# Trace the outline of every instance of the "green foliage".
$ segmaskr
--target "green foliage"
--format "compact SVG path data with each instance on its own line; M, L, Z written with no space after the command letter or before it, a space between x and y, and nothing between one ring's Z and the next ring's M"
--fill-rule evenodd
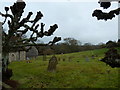
M14 75L11 79L17 80L20 84L19 88L118 88L118 83L119 85L118 78L118 72L119 68L111 68L110 66L106 66L106 64L98 60L104 57L104 52L105 52L109 49L98 49L100 50L95 50L80 52L76 53L56 55L58 57L62 59L59 62L58 60L57 71L55 72L47 72L48 61L51 57L53 55L48 55L47 57L47 61L43 61L42 58L42 56L40 56L34 60L31 60L32 63L26 63L26 61L12 62L9 66L9 68L12 68ZM86 56L88 56L90 60L91 61L86 62L85 57ZM91 57L93 54L98 56L93 59ZM72 57L72 59L69 63L68 58L68 57ZM119 54L120 52L120 48L118 48ZM65 61L61 61L64 57ZM107 72L110 71L109 73Z

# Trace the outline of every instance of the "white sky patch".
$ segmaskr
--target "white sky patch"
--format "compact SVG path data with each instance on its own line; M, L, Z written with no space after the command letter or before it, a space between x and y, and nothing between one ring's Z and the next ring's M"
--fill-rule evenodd
M56 36L61 36L63 40L63 38L72 37L76 39L81 41L82 43L89 42L93 44L96 44L102 42L106 42L109 40L111 40L116 41L118 38L118 20L117 16L111 20L106 21L102 20L98 21L96 17L92 17L92 14L95 9L99 9L103 10L97 2L99 1L97 0L94 1L96 2L91 2L87 0L89 2L86 2L83 0L85 2L71 2L71 0L66 0L70 2L60 2L62 3L56 2L40 2L40 0L37 2L33 1L35 2L26 2L26 7L23 14L23 17L26 17L28 13L28 12L32 11L33 13L33 17L32 15L31 19L34 18L37 12L37 11L41 11L43 14L43 16L39 23L39 25L42 21L45 25L45 30L48 30L50 26L54 24L58 24L58 28L53 35L54 36L46 37L39 39L45 42L49 42L51 40ZM10 6L14 4L15 3L12 3L17 1L15 0L12 2L8 2L11 0L3 0L7 2L5 2L0 5L0 10L1 12L5 12L4 9L5 6ZM113 3L109 9L103 11L109 11L117 8L118 6L118 4L117 3ZM0 16L0 20L2 21L3 20ZM30 1L32 1L33 0L28 0ZM27 0L23 0L26 1L28 1ZM60 0L55 0L58 1Z

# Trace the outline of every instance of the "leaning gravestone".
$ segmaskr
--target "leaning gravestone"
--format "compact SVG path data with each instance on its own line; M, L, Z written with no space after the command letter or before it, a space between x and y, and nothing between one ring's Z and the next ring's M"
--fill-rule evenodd
M58 64L57 57L56 56L52 56L52 57L49 61L48 68L46 69L50 72L56 71L56 65Z

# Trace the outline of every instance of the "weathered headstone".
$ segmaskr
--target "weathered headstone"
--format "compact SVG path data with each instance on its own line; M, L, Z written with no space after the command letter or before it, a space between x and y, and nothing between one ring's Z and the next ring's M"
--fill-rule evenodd
M86 62L90 61L89 57L87 57L85 58Z
M50 72L52 72L56 71L56 65L58 64L57 57L56 56L52 56L52 57L49 61L48 68L46 69Z

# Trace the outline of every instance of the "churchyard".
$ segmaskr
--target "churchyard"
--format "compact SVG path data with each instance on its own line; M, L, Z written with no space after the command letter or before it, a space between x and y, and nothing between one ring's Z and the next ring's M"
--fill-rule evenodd
M96 9L95 10L96 6L94 7L84 4L86 5L80 4L85 7L79 7L72 9L71 4L69 10L66 10L66 8L60 9L54 6L55 11L47 6L46 10L42 9L43 7L38 8L34 6L43 6L39 4L41 3L31 4L33 3L27 5L33 6L30 10L31 11L27 11L26 3L22 0L16 0L16 2L9 6L3 5L5 13L0 11L0 16L4 17L1 21L0 26L1 35L2 39L0 39L2 46L0 49L0 57L2 54L1 62L2 66L1 70L2 78L2 82L0 82L0 86L3 90L9 87L16 88L119 88L120 84L119 83L119 68L115 68L120 66L120 48L117 48L118 52L113 47L119 47L120 43L120 39L118 36L118 42L108 41L105 45L104 43L97 45L93 45L90 43L85 43L84 46L77 40L73 38L69 38L64 39L65 42L60 44L56 44L57 42L62 40L64 36L62 32L66 36L72 36L72 34L75 34L75 37L83 35L80 31L85 30L85 32L83 37L92 38L87 40L82 40L86 42L97 40L103 42L105 37L106 40L113 40L106 36L113 36L109 32L104 33L104 31L110 30L117 30L115 28L111 28L113 24L108 24L104 26L100 27L103 24L99 23L95 24L93 19L91 23L91 17L88 16L96 17L98 21L99 20L104 20L106 21L113 18L120 14L120 9L111 10L109 13L105 12L102 12L102 10ZM62 33L59 32L60 36L58 38L58 34L54 35L54 37L47 43L42 43L40 38L52 36L57 29L60 29ZM105 2L99 1L100 7L103 7L103 9L107 9L111 6L111 2ZM44 12L47 17L54 16L50 19L46 19L46 21L40 21L44 16ZM55 24L51 25L48 22L53 20ZM100 34L100 36L100 38L96 38L99 36L92 33ZM25 18L23 14L24 10L26 13ZM111 27L106 30L106 26ZM32 16L34 13L35 17L33 19ZM46 30L47 25L50 27ZM86 6L89 6L87 10L86 10ZM70 21L72 20L72 23L67 23ZM72 30L71 34L67 34ZM64 9L66 13L63 14ZM65 17L64 20L61 16ZM58 21L54 20L55 17ZM90 19L90 24L85 22L89 22ZM40 9L41 11L35 11ZM54 12L58 10L60 12ZM85 27L82 30L81 27ZM62 54L66 52L68 54ZM63 8L64 6L59 5ZM28 51L33 48L30 52ZM70 9L70 14L68 13ZM82 37L77 37L78 39ZM109 50L105 48L110 48ZM36 54L33 52L35 50ZM75 4L75 6L79 3ZM93 6L95 5L89 4ZM49 11L45 11L49 9ZM37 13L35 16L35 12ZM50 13L54 15L50 15ZM98 31L102 31L101 33ZM58 55L55 53L59 53ZM50 5L45 4L48 6ZM80 17L83 16L83 18ZM117 6L118 8L118 3Z
M27 63L26 60L22 61L14 61L9 64L9 69L10 67L13 71L13 75L10 79L15 80L19 83L18 88L118 88L120 84L119 81L119 68L112 68L104 63L104 62L99 61L100 59L104 57L104 53L109 49L99 49L97 50L93 50L80 52L67 54L63 54L55 55L57 58L56 69L52 71L50 70L49 72L48 68L48 64L50 64L49 60L50 60L53 55L48 55L46 56L46 60L43 60L43 56L40 56L35 59L30 60L30 63ZM118 48L119 54L120 52L120 48Z

